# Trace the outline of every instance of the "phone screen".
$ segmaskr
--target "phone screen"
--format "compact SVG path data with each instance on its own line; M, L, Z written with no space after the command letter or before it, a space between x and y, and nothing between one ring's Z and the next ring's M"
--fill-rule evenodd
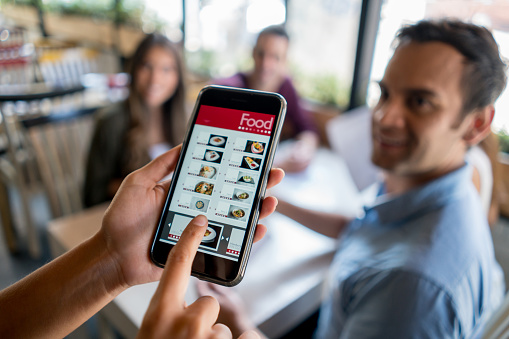
M273 143L277 124L281 123L277 114L256 112L241 109L201 104L197 106L195 119L191 129L188 133L185 149L177 170L178 171L170 192L171 199L167 203L160 224L156 241L171 245L176 244L186 226L198 213L208 217L209 223L198 252L219 259L212 266L237 267L234 263L239 261L248 236L251 231L250 226L258 212L260 195L268 173L267 161L272 159L268 155L274 151ZM206 274L216 275L216 269L207 273L208 269L199 267L200 256L197 255L196 269ZM203 267L207 260L202 255ZM226 273L223 279L229 279ZM231 262L225 264L224 260Z

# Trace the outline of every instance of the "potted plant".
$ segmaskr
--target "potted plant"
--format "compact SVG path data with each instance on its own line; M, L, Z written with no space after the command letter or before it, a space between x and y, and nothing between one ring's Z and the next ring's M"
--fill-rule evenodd
M497 133L499 145L498 161L499 163L499 173L500 187L498 187L500 196L499 202L500 206L500 213L505 216L509 218L509 134L507 130L503 129Z

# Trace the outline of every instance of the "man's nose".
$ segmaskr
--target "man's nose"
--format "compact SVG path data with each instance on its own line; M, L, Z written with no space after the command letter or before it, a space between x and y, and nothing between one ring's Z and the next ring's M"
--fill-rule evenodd
M265 56L262 59L262 67L265 69L270 68L270 67L273 62L271 57Z
M405 115L404 107L401 101L396 99L392 99L390 100L386 100L383 104L376 108L374 114L374 118L379 124L383 126L398 127L403 127L405 123L404 117Z

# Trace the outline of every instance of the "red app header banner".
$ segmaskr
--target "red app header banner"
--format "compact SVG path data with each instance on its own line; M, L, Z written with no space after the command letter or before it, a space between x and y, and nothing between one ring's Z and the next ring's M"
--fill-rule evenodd
M202 105L198 114L196 123L202 125L251 133L265 135L271 135L273 125L275 121L275 116L268 114L258 113L212 106Z

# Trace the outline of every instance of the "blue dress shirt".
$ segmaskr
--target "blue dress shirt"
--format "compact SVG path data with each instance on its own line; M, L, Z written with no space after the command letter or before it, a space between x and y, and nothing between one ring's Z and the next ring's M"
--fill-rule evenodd
M477 193L471 181L471 168L466 165L461 168L423 186L394 197L379 194L373 206L365 208L365 216L351 222L343 234L329 273L324 299L320 312L318 328L314 335L318 338L469 338L477 336L490 313L502 299L504 288L500 280L502 274L494 255L491 233Z

